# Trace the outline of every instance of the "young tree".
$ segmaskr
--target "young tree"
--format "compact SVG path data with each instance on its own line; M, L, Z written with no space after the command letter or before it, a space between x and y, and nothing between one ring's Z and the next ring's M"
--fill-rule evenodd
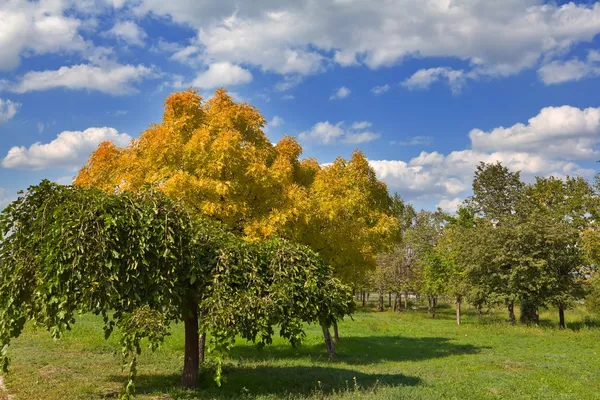
M198 375L198 309L206 310L202 328L211 333L212 347L221 351L227 350L238 336L265 344L270 343L274 326L279 326L281 335L295 344L303 338L302 323L318 322L324 326L352 311L352 296L349 288L332 277L330 267L306 247L275 239L265 242L247 243L226 232L217 224L197 218L159 192L145 191L108 194L97 190L62 186L43 181L40 185L32 187L0 214L0 364L5 370L8 365L7 352L11 339L20 335L27 320L43 326L55 337L73 325L78 314L86 312L103 315L107 337L117 325L123 334L121 341L130 369L130 378L123 391L123 399L132 397L137 355L141 350L141 339L148 338L153 349L160 345L172 322L183 321L185 326L185 349L182 385L195 388Z
M437 247L439 240L443 233L443 229L445 222L444 214L439 210L435 212L422 211L417 214L413 225L406 235L406 240L408 244L415 253L418 265L419 287L420 292L427 295L429 304L429 311L434 319L436 315L438 297L445 293L447 278L447 261L438 251Z

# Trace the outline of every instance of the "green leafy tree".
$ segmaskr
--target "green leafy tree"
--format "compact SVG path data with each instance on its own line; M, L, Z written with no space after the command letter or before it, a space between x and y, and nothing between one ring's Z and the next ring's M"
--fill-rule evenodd
M276 325L280 327L280 334L295 345L303 338L303 323L317 322L325 326L353 310L351 290L332 277L330 267L308 248L277 239L247 244L214 223L194 217L159 191L144 191L109 194L100 190L60 186L44 180L40 185L32 187L0 214L0 363L5 371L9 361L7 352L11 339L19 336L28 320L44 327L56 338L71 327L80 313L91 313L104 316L106 337L118 326L122 334L123 354L131 373L122 393L122 398L132 398L137 356L141 350L141 339L147 338L153 350L161 343L173 322L183 321L185 325L185 348L182 384L187 387L196 387L199 367L198 330L211 332L211 348L218 354L230 348L236 336L264 344L270 343ZM197 313L205 309L206 317L199 328Z

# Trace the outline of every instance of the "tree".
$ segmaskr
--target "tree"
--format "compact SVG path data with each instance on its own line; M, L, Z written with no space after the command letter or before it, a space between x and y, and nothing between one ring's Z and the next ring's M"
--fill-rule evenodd
M580 243L579 232L591 226L594 222L594 211L595 197L593 188L581 177L560 179L554 177L544 178L537 177L535 183L526 187L519 209L523 223L531 225L535 230L535 247L529 249L531 256L541 257L546 264L546 268L538 279L544 287L544 293L538 297L538 303L546 302L558 308L559 314L559 327L565 328L564 312L575 300L583 295L582 283L590 271L584 260L584 256Z
M28 320L44 327L55 337L73 325L79 313L92 313L104 316L106 337L118 326L122 334L123 354L130 369L130 377L122 392L123 398L132 398L137 356L141 350L141 339L147 338L153 350L161 343L172 322L183 321L185 325L185 349L182 384L187 387L196 387L198 372L198 309L204 309L206 315L200 328L211 333L211 346L218 353L229 349L237 336L264 344L270 344L274 326L280 326L280 335L297 345L303 337L302 323L318 322L324 326L352 311L353 304L350 289L331 276L331 268L307 247L276 239L250 243L242 241L213 222L197 218L160 192L146 190L109 194L98 190L62 186L43 181L40 185L31 187L0 214L0 359L3 370L8 366L7 352L11 339L19 336Z
M524 185L520 179L520 172L512 172L506 167L499 162L492 164L488 164L481 162L476 169L472 186L473 190L473 196L467 200L467 205L475 211L480 216L492 222L494 226L505 224L511 224L519 201L522 195ZM515 320L514 309L514 299L511 294L505 299L511 323ZM511 268L507 264L504 268ZM509 234L509 231L504 232Z
M468 296L472 291L471 286L468 280L468 272L465 261L461 258L465 253L471 251L468 239L475 225L475 217L473 211L467 208L459 208L456 216L445 215L445 217L448 222L444 227L444 231L438 243L436 250L445 266L446 293L454 297L456 305L456 321L459 326L461 323L461 306L464 298Z
M333 267L335 276L347 284L359 282L374 268L376 255L387 247L398 232L398 222L392 215L393 202L384 183L380 182L363 154L356 151L348 161L338 157L330 166L321 166L313 159L299 160L302 148L293 137L286 137L274 146L263 132L265 119L256 108L244 103L237 103L222 89L218 89L210 100L205 101L193 90L171 94L166 100L162 122L151 126L127 147L121 150L110 143L100 144L76 178L75 184L84 187L96 187L109 192L125 190L139 191L149 184L185 206L197 215L219 221L237 235L251 241L277 236L309 246Z
M429 304L429 311L435 319L437 306L438 297L444 293L446 287L447 275L447 269L446 261L437 250L438 242L443 233L443 229L445 221L444 214L439 210L435 212L422 211L417 214L413 225L406 235L406 241L415 253L418 267L418 284L420 292L427 295Z
M473 195L467 202L472 209L484 217L497 222L502 222L503 219L514 214L524 186L520 179L520 172L512 172L505 167L500 162L493 164L488 164L481 162L477 167L475 173L472 187L473 191Z

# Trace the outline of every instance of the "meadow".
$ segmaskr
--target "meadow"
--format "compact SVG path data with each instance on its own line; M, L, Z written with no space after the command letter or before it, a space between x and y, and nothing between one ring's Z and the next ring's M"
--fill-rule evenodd
M154 353L145 350L139 361L136 398L141 400L160 399L367 399L600 399L600 322L580 308L567 313L567 329L559 331L554 310L542 312L540 326L508 326L503 309L493 310L479 322L474 309L465 309L462 326L455 325L454 310L448 305L442 305L435 320L430 319L425 308L397 313L390 311L376 312L373 303L340 324L341 339L337 346L338 357L328 361L319 326L308 326L305 344L295 349L280 339L262 350L250 343L238 342L224 364L225 383L219 388L213 381L214 364L209 357L201 376L199 391L185 391L179 388L183 351L183 328L177 324L162 347ZM58 341L53 341L47 332L30 326L11 348L11 372L4 378L12 400L110 399L116 398L126 375L120 368L120 346L116 336L107 341L103 340L102 323L99 318L85 315L79 319L73 329ZM6 400L8 393L0 393L0 399Z

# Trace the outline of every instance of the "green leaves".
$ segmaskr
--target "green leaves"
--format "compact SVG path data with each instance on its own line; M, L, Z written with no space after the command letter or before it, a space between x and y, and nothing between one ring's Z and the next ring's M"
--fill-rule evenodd
M5 369L9 361L7 352L11 339L19 336L26 322L31 321L45 328L56 338L73 325L79 313L103 314L105 337L109 337L117 326L120 333L125 367L129 369L129 377L122 391L122 399L132 399L137 359L142 338L148 339L150 350L156 349L168 333L171 322L181 321L190 303L198 304L204 315L200 331L209 332L215 354L230 350L237 335L263 345L271 343L275 325L280 327L279 334L297 346L304 337L303 323L330 323L353 311L351 291L332 277L331 267L307 247L275 239L264 242L248 243L227 232L218 224L195 217L161 193L152 190L133 193L108 194L99 190L57 185L44 181L32 187L0 214L0 231L4 235L0 247L0 364Z

